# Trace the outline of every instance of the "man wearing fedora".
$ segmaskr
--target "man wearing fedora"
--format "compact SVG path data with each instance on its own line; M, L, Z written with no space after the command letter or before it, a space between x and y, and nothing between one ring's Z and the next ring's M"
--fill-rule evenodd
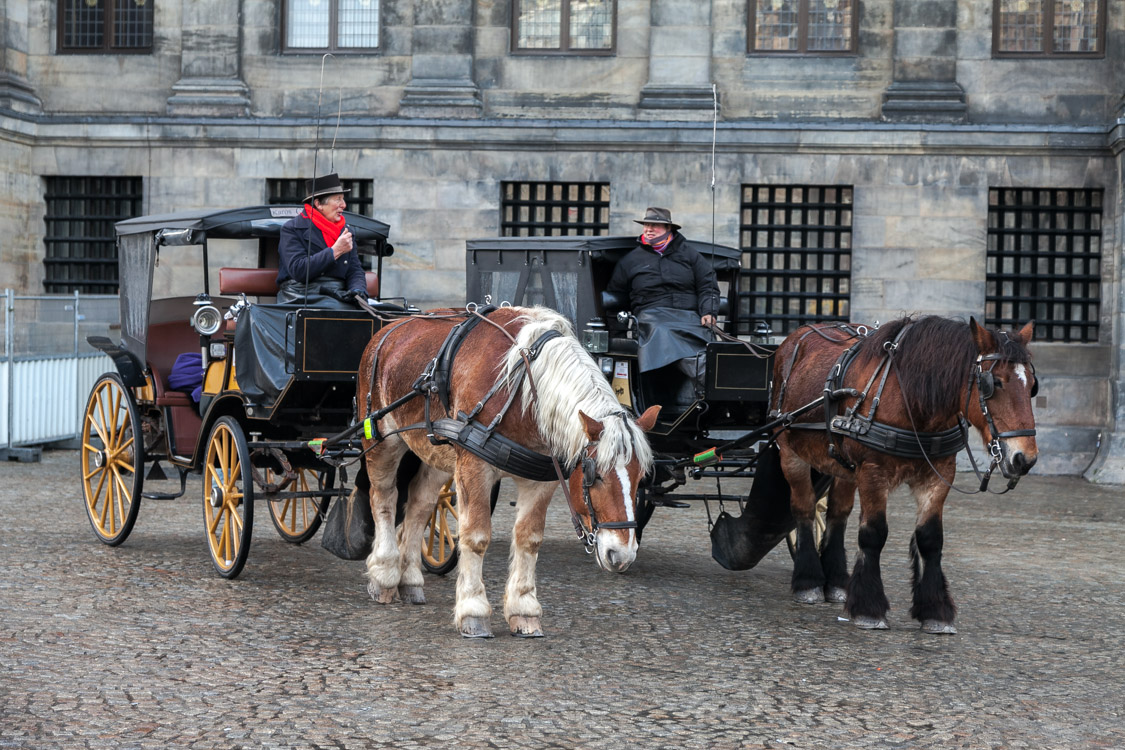
M306 181L305 210L282 227L279 244L278 303L298 303L323 307L355 309L340 298L346 295L358 294L366 298L366 281L351 231L347 228L343 212L347 208L344 195L349 190L343 187L337 174L332 173Z
M689 247L667 208L649 207L642 219L634 221L644 228L635 247L617 265L607 288L610 292L626 296L637 321L640 371L647 372L667 368L688 377L677 391L675 407L686 407L703 394L703 354L706 344L711 340L709 328L715 324L719 303L719 291L712 265L695 250Z

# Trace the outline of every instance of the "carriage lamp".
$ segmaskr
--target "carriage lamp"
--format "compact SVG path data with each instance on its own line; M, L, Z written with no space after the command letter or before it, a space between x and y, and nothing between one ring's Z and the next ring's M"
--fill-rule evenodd
M219 331L223 323L223 319L221 314L215 306L208 304L204 304L196 309L192 316L191 322L193 327L200 335L207 336L213 335Z
M752 335L760 343L768 343L769 337L774 333L766 321L758 321L755 326Z
M592 354L603 353L608 352L608 330L604 322L599 318L596 317L589 320L583 333L582 343L586 351Z

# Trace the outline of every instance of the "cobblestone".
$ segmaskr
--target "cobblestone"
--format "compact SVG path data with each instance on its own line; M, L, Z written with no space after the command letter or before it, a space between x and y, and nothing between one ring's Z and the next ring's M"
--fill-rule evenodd
M946 512L945 566L959 610L957 636L925 636L909 618L907 549L914 504L902 495L892 498L883 572L892 608L887 632L865 632L841 621L836 605L800 606L788 600L790 562L783 544L750 572L728 573L710 559L705 508L657 509L634 567L623 575L604 574L580 548L561 502L552 506L539 565L539 592L547 638L464 641L452 628L453 578L426 577L428 605L376 607L365 594L361 563L340 561L319 547L319 538L299 547L281 541L260 504L249 562L240 579L227 582L213 573L205 544L194 476L186 499L144 502L132 536L119 548L104 547L92 534L82 508L76 452L46 451L41 462L0 466L0 748L453 748L1112 748L1125 746L1125 575L1120 559L1125 503L1121 488L1092 486L1078 479L1027 477L1007 496L952 496ZM504 631L499 612L513 509L501 499L485 571L496 632Z

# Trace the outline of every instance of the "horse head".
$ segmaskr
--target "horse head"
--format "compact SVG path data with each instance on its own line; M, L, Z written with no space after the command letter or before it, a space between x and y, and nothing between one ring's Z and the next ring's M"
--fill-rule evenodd
M993 465L998 466L1011 487L1035 465L1038 456L1032 398L1038 393L1038 384L1028 347L1033 335L1033 322L1029 322L1017 332L991 331L978 325L975 319L970 319L970 331L978 353L970 373L965 411L966 417L981 434L991 453Z
M633 425L627 424L631 419L624 411L599 420L578 411L589 443L568 481L572 508L585 525L587 545L594 547L599 567L612 572L624 572L635 560L638 547L635 505L637 492L644 477L650 469L651 457L643 433L651 429L656 420L660 406L650 407Z

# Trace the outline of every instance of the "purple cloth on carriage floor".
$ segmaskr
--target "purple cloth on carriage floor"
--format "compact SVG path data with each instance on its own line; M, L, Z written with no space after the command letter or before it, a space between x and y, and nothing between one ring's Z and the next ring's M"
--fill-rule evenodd
M200 403L203 379L202 357L200 352L188 352L178 355L168 376L168 384L171 389L190 393L192 400L197 403Z

